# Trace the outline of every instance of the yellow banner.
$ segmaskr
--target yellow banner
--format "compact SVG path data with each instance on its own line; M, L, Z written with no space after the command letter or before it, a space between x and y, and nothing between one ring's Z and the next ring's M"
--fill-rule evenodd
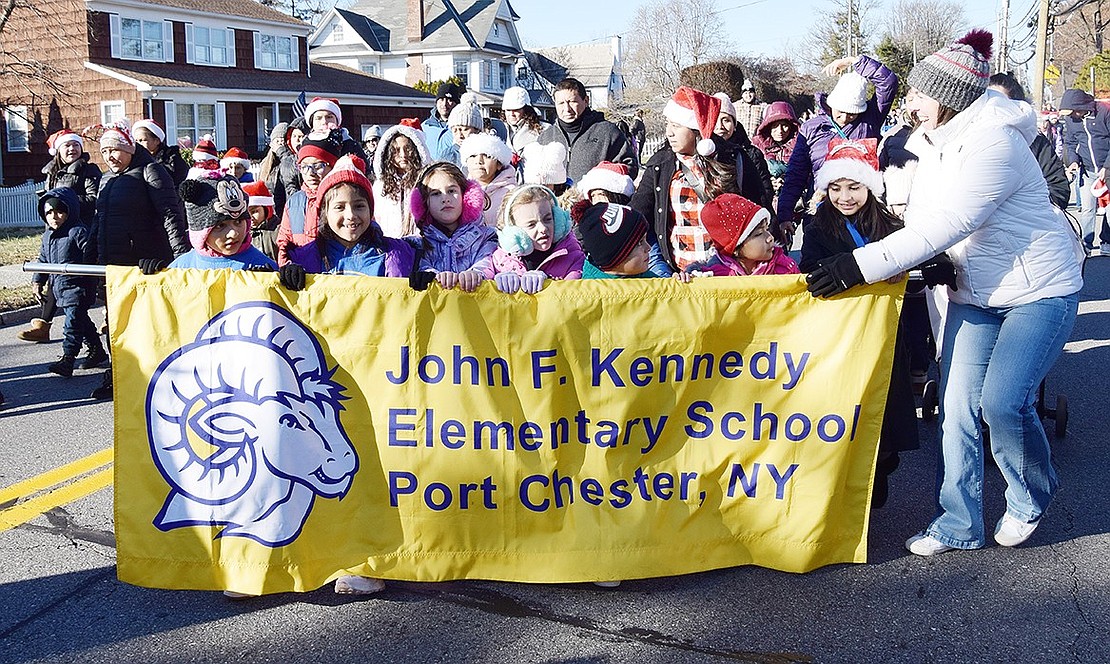
M801 573L829 563L865 562L869 499L903 285L878 284L828 301L813 299L798 276L699 279L688 285L662 279L553 282L537 295L502 295L488 283L471 295L458 290L413 292L404 280L350 276L312 276L299 294L278 288L275 274L171 269L147 278L134 269L108 268L109 310L115 385L115 507L119 579L136 585L261 593L313 589L347 570L373 577L422 581L474 578L534 582L573 582L657 577L748 564Z

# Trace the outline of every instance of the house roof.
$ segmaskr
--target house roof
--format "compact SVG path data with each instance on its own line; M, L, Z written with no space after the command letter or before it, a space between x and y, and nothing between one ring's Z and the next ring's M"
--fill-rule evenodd
M297 72L252 71L246 80L242 70L231 68L218 68L191 66L187 67L170 63L157 63L122 61L114 61L109 65L97 63L97 67L141 82L155 88L184 88L226 90L245 93L251 90L296 92L305 91L308 96L354 95L427 99L432 102L432 96L409 87L365 74L352 68L329 63L313 62L311 79Z
M387 28L365 16L336 7L335 11L344 21L352 27L363 41L372 49L379 52L388 52L391 38L391 31Z
M487 49L516 53L517 49L485 41L492 31L493 25L502 2L508 0L424 0L425 24L421 42L410 42L407 35L408 17L408 3L402 0L361 0L348 10L335 10L355 28L371 48L375 48L375 42L366 39L361 30L348 16L354 14L367 19L366 24L380 26L376 36L378 45L383 47L382 51L430 50L437 49ZM513 17L517 17L510 4L509 11ZM386 38L384 42L379 38L384 31Z
M298 19L261 4L255 0L144 0L144 4L185 9L199 12L249 18L266 21L296 25L310 28L310 25Z
M577 79L587 87L608 87L615 65L615 60L610 40L556 47L536 50L535 54L543 59L540 67L532 67L550 81L549 72L554 73L560 67L552 67L552 63L561 67L565 73L553 82L569 76Z

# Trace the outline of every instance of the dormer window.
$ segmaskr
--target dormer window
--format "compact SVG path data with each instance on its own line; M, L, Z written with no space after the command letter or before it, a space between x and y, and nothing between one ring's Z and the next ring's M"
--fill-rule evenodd
M161 62L173 62L173 46L172 25L170 21L156 20L134 17L124 17L117 14L110 14L111 46L111 55L115 58Z
M344 40L344 29L342 23L337 23L333 28L331 35L331 41L334 43L342 43Z

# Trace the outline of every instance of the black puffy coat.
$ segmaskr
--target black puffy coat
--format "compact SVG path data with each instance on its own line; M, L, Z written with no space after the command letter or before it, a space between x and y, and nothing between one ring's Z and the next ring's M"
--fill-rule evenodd
M98 166L90 162L90 156L83 151L76 161L64 165L56 158L52 159L41 169L46 178L44 189L48 191L61 187L72 189L79 199L81 208L80 219L91 226L95 219L96 203L101 182L102 174Z
M670 240L670 232L676 222L670 200L670 185L677 168L677 157L667 142L644 164L640 182L633 195L630 205L644 216L652 226L649 240L652 245L658 244L661 255L672 270L677 269ZM744 151L738 151L718 137L713 138L719 149L715 158L725 163L743 162L743 173L739 173L739 195L763 205L764 191L757 168Z
M158 258L168 262L191 249L187 237L184 209L170 174L142 146L137 146L130 165L120 173L107 173L103 178L97 201L96 228L98 239L98 257L101 264L125 265L136 266L140 258Z
M158 150L153 156L154 160L161 164L170 174L176 189L186 178L190 168L180 153L180 148L175 145L168 145L163 142Z
M89 226L77 215L71 215L57 230L47 227L42 237L39 262L58 265L75 264L96 264L95 248L96 240ZM49 275L37 272L32 279L37 283L50 283L51 291L59 307L92 306L98 281L90 277L70 275ZM58 187L47 191L38 204L40 216L44 218L43 207L46 197L60 198L69 210L77 209L80 205L77 194L70 187Z

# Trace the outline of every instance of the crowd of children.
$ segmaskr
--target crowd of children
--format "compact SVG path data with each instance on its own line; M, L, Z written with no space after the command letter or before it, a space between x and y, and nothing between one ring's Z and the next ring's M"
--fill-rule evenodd
M209 137L197 142L188 168L157 122L143 119L133 127L134 139L153 155L152 164L173 178L182 202L190 251L174 250L175 258L139 252L134 258L145 274L168 268L277 270L280 284L295 291L308 287L308 273L407 278L412 287L475 290L488 279L503 293L539 294L550 280L725 277L817 273L820 287L835 257L885 239L903 227L902 219L887 208L877 138L898 84L896 75L875 60L862 56L831 62L827 72L842 75L828 98L820 94L818 115L801 125L789 103L758 104L762 120L751 117L754 94L735 104L727 96L680 86L665 106L666 143L642 165L602 160L585 164L582 150L570 155L579 131L609 136L596 113L583 106L574 111L590 122L561 119L557 126L571 142L543 140L554 128L540 122L524 89L506 90L504 136L488 130L475 96L450 83L438 91L435 111L422 123L412 118L390 127L373 126L356 142L344 127L339 101L319 97L308 104L304 117L276 129L271 137L271 155L256 181L245 153L233 146L220 155ZM47 225L41 259L45 262L90 262L96 259L89 209L107 205L103 192L88 201L100 174L81 151L82 136L63 133L51 137L51 149L59 151L49 174L73 172L44 196L38 209ZM882 433L872 506L881 507L900 452L917 447L917 432L905 331L900 328ZM82 345L88 349L84 367L100 366L108 359L87 314L95 289L81 279L52 277L50 292L66 316L63 356L49 371L70 376ZM941 258L922 266L927 284L956 286L954 269ZM384 585L376 580L342 577L336 592L374 592ZM798 263L789 254L795 218L806 222ZM569 78L558 90L575 102L581 85ZM809 207L797 203L813 194ZM126 126L111 129L127 137Z

